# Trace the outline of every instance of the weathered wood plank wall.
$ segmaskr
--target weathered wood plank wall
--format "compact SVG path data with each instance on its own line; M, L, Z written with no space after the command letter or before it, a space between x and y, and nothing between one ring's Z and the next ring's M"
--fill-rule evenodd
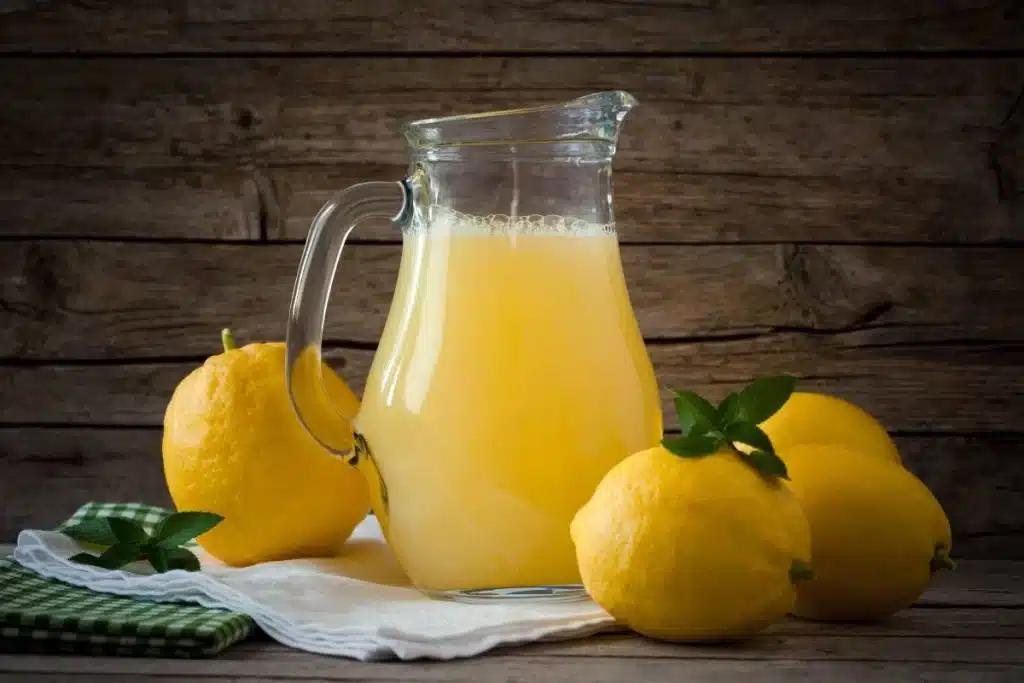
M631 295L664 388L689 386L716 396L761 373L786 371L801 375L804 385L850 398L876 414L894 433L910 466L932 487L951 515L960 555L1024 558L1024 20L1024 2L975 0L929 3L871 0L862 3L747 0L727 3L609 2L314 0L300 3L148 0L81 3L21 0L0 13L0 512L0 542L27 524L51 524L88 498L166 501L160 466L159 429L164 405L176 382L217 348L217 331L229 323L243 340L282 338L285 307L308 222L330 192L358 180L398 178L406 161L396 126L405 118L555 100L601 89L626 88L642 101L626 126L616 168L617 213ZM351 250L328 322L331 360L359 390L390 300L400 247L386 226L371 226Z

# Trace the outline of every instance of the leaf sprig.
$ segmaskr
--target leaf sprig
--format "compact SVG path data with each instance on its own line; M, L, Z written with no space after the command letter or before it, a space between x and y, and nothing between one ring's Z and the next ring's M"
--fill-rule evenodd
M109 517L88 519L64 530L64 534L77 541L106 547L99 556L80 552L69 558L73 562L109 569L116 569L140 560L146 560L159 573L177 569L188 571L198 571L200 567L199 559L188 549L182 546L198 536L208 531L222 521L223 517L214 513L186 511L175 513L166 518L149 534L136 522L124 518Z
M770 438L757 426L778 411L790 397L795 387L795 378L783 375L757 379L738 392L732 392L716 406L697 394L689 391L676 392L674 401L680 427L682 432L681 436L662 439L662 445L677 456L691 458L707 456L724 448L730 449L765 476L789 479L785 464L775 452ZM738 449L737 443L748 445L752 450L748 453Z

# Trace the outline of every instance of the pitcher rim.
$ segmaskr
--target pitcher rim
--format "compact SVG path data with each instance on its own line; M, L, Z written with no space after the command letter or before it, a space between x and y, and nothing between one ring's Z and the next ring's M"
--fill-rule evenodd
M400 127L401 133L413 147L424 147L469 144L500 144L509 138L498 137L487 140L429 140L424 138L435 137L429 134L431 128L455 123L507 119L518 116L527 117L532 114L542 114L561 111L567 112L592 110L597 115L590 118L600 120L603 115L616 130L613 135L596 135L591 139L612 141L617 137L617 129L628 112L640 102L635 96L624 90L606 90L591 93L565 101L537 105L423 118L406 121ZM580 139L577 135L569 134L558 139ZM586 128L590 129L595 121L589 120ZM525 142L531 138L519 139Z

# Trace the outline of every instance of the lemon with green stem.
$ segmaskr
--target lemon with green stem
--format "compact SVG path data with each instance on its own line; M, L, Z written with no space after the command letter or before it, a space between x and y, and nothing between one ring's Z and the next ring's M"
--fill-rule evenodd
M358 470L323 448L302 426L290 405L285 380L285 344L278 342L253 343L237 348L230 332L222 332L223 352L212 356L185 377L175 389L165 410L162 455L165 478L174 506L180 510L203 510L223 516L223 522L195 539L208 553L228 564L236 566L289 558L332 555L338 551L370 509L369 487ZM335 412L349 419L359 410L359 399L325 363L323 378ZM330 430L334 443L355 443L351 425L333 415L322 427Z
M620 623L645 636L672 641L718 641L748 638L783 618L796 605L796 583L813 580L810 529L800 505L784 483L786 468L754 421L773 413L793 391L791 378L768 378L758 381L716 407L692 392L676 393L676 405L683 436L625 458L608 472L586 504L577 512L570 527L582 580L590 596ZM753 447L748 454L735 447L738 442Z

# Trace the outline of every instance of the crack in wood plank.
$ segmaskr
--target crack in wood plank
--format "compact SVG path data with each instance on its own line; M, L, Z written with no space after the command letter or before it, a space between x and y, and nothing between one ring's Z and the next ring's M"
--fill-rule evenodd
M1022 205L1017 214L1024 221L1024 203L1021 199L1024 195L1024 139L1024 87L1022 87L1011 104L1003 120L998 126L989 154L990 167L994 174L999 201Z
M959 339L1019 342L1024 302L1018 295L1023 276L1016 251L993 248L818 246L622 246L621 253L632 302L646 339L686 339L792 331L830 336L847 332L851 339L908 342ZM231 322L245 339L282 338L280 312L286 309L302 245L81 242L43 241L6 241L0 255L0 300L5 301L0 317L0 358L74 358L187 356L210 352L207 334ZM335 283L344 306L332 307L327 323L328 340L375 344L391 304L401 249L398 245L353 244L346 252L349 268L360 276ZM798 254L797 266L788 256Z

